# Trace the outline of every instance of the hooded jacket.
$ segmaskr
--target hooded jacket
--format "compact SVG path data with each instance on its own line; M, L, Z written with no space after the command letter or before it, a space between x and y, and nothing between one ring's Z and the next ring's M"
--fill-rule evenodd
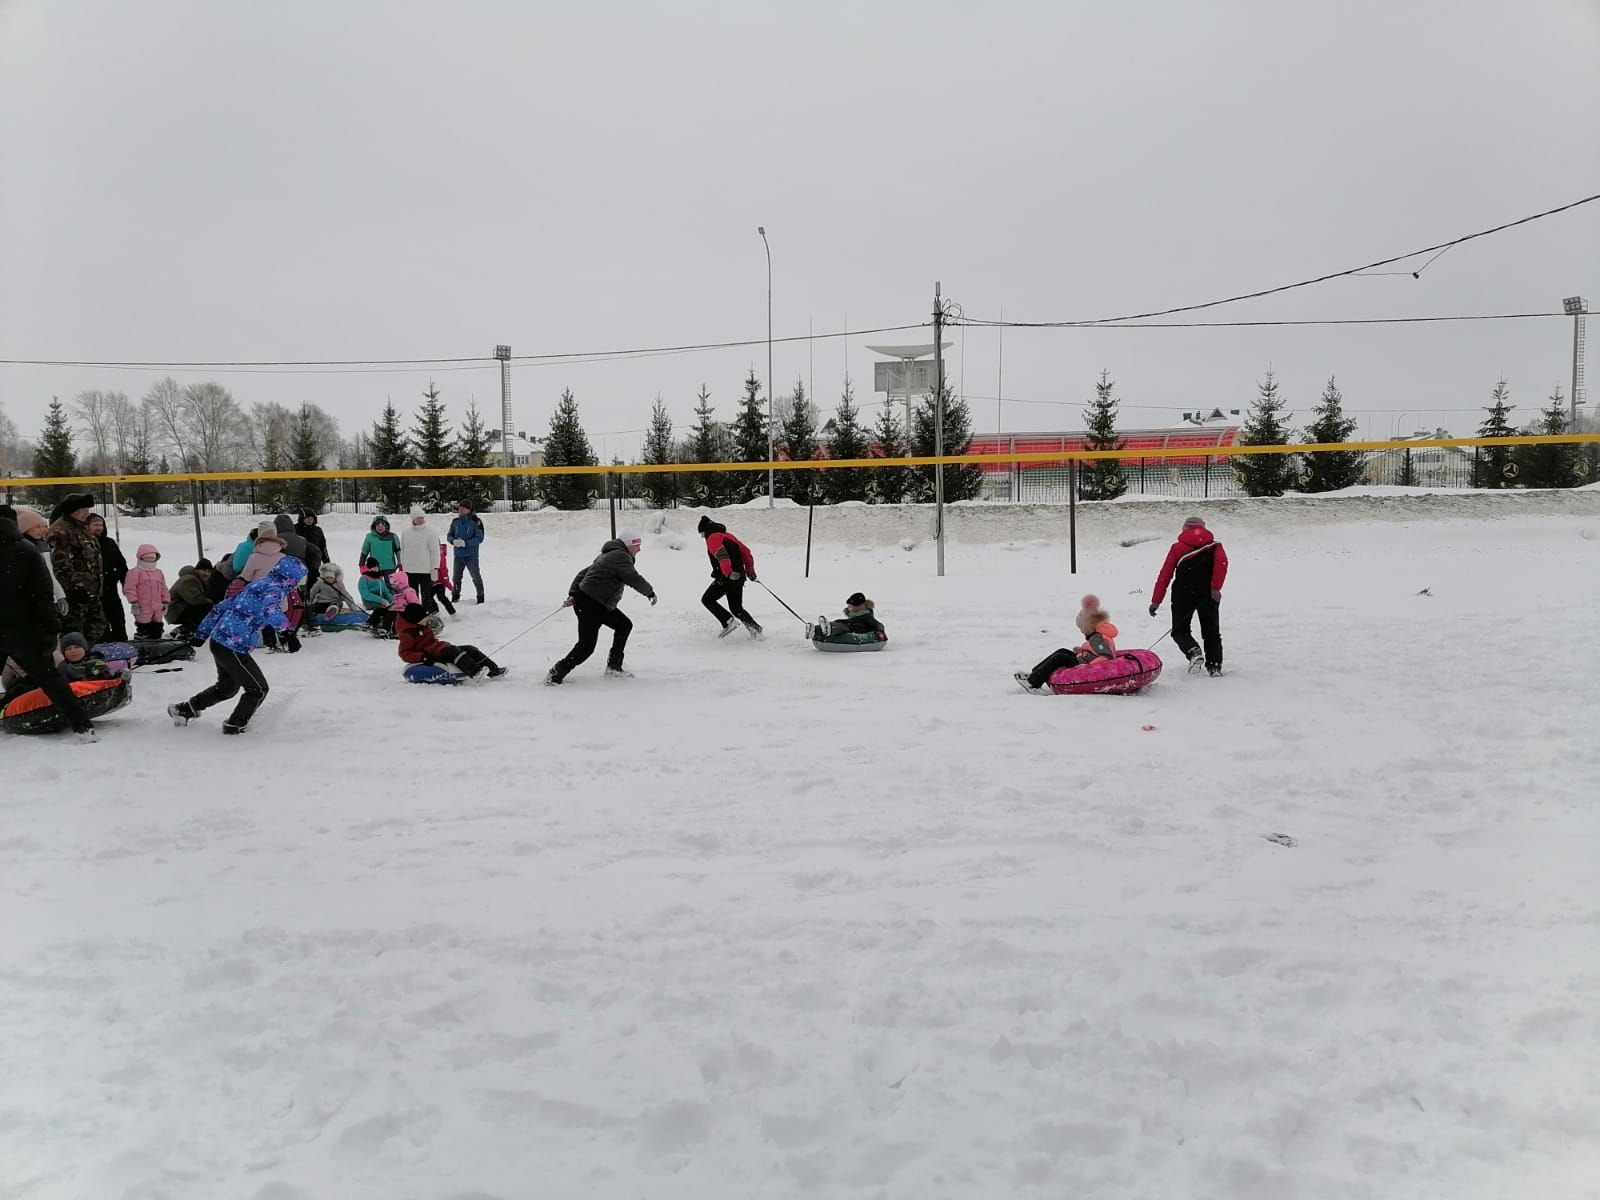
M735 536L727 532L726 527L703 517L697 528L703 534L714 578L740 582L747 576L754 578L755 570L753 555L746 545Z
M213 603L206 593L206 588L195 566L187 565L179 569L178 577L171 586L166 619L176 624L192 623L210 609Z
M324 564L315 583L310 586L307 602L309 607L317 609L346 606L353 611L358 610L362 607L345 589L343 571L335 564Z
M394 599L394 592L386 580L381 576L363 574L357 586L357 592L366 607L372 611L389 609Z
M363 566L373 562L384 573L392 571L400 565L401 548L399 539L387 518L379 517L372 522L369 534L363 539L358 558L358 565ZM381 524L385 526L384 532L380 534L377 527Z
M401 534L401 566L409 574L421 574L432 578L437 568L441 539L436 530L428 524L425 519L421 525L407 523ZM424 515L418 510L413 510L412 516Z
M308 577L314 577L320 569L323 557L319 549L296 531L293 520L286 514L279 514L274 519L274 525L280 537L284 539L286 555L299 559L306 566Z
M295 592L305 573L304 564L294 558L282 557L264 577L254 580L239 593L215 606L197 628L196 636L203 639L208 637L217 645L239 654L249 654L255 646L258 633L265 628L283 631L290 628L290 620L285 611L290 594Z
M614 539L604 543L600 553L591 565L578 573L569 589L569 595L576 597L581 593L608 609L615 609L620 601L624 587L631 587L648 598L655 597L654 589L635 567L633 558L623 541Z
M319 515L312 509L300 509L294 531L317 549L323 562L329 561L325 534L317 520Z
M45 558L21 532L17 524L9 519L0 519L0 636L34 638L42 644L53 638L60 627L48 565Z
M123 586L123 591L132 606L135 621L141 623L157 622L163 619L170 597L163 571L158 567L148 567L140 563L128 571ZM145 555L158 553L153 545L143 544L138 547L136 558L142 559Z
M275 566L286 557L284 544L275 536L264 533L257 536L253 551L235 577L247 583L266 577Z
M426 623L413 621L402 615L395 621L395 630L399 641L398 652L402 661L412 664L444 661L443 656L455 648L452 644L440 639Z
M1170 548L1157 579L1151 603L1160 605L1171 583L1174 596L1192 600L1207 599L1212 591L1220 591L1226 579L1228 560L1222 544L1204 526L1184 529Z
M68 592L100 593L103 585L101 555L97 538L67 513L63 513L49 527L49 541L51 546L53 566L57 577Z
M453 547L455 558L476 558L485 536L484 524L475 512L464 516L457 516L452 520L448 529L447 539ZM454 545L458 541L462 541L463 545Z

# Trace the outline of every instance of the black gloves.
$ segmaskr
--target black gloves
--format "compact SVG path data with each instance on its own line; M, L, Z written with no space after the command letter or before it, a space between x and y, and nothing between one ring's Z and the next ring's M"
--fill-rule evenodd
M1154 618L1158 614L1160 605L1156 603L1149 604L1148 610L1150 617Z

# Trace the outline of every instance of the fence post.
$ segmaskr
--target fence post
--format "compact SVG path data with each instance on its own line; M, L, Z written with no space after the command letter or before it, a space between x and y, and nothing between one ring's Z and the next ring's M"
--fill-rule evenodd
M1212 459L1210 455L1206 455L1205 460L1203 479L1203 498L1209 498L1209 479Z
M1141 456L1139 471L1140 495L1145 494L1146 490L1145 468L1146 460Z

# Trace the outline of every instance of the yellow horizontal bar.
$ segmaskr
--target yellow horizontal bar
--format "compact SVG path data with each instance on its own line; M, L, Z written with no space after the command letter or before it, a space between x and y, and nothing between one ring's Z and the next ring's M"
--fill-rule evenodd
M1078 462L1113 459L1125 463L1168 458L1219 458L1263 454L1298 454L1337 451L1600 443L1600 433L1556 435L1520 435L1504 438L1454 438L1288 445L1169 447L1134 450L1058 450L992 454L794 461L459 468L444 470L400 469L332 469L312 471L236 472L207 472L26 478L0 478L0 487L15 487L205 481L389 478L411 479L567 475L620 475L932 466L937 465L997 465L1035 463Z

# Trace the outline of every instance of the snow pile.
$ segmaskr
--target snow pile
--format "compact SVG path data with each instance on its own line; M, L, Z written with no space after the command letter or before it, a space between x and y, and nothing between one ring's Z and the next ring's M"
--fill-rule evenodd
M273 692L244 746L219 736L221 713L178 731L160 708L202 684L207 655L177 674L141 674L134 705L93 745L9 739L0 862L6 1032L0 1090L0 1195L42 1200L304 1200L838 1197L1584 1197L1600 1175L1599 861L1594 790L1600 747L1579 722L1600 704L1591 605L1600 566L1591 517L1528 517L1513 503L1500 520L1324 520L1293 504L1236 524L1205 511L1235 563L1222 610L1230 675L1211 681L1175 669L1141 697L1036 698L1008 678L1065 641L1079 594L1105 595L1130 647L1160 633L1142 610L1165 544L1117 545L1135 525L1085 523L1076 578L1054 523L1035 531L1018 510L948 547L949 577L932 577L933 549L851 525L801 579L801 548L751 534L762 579L805 615L832 611L856 588L873 596L894 640L884 655L822 656L760 587L746 594L769 639L718 639L699 603L706 559L663 549L695 516L674 513L639 561L663 598L654 610L631 594L633 682L602 681L598 656L555 690L538 678L573 636L565 613L513 644L507 682L451 689L407 687L391 646L345 633L263 661ZM465 608L446 636L493 651L550 611L606 533L604 513L492 519L483 565L491 603ZM174 566L193 557L184 521L124 522L124 542L152 540ZM362 522L329 519L330 543L349 562ZM231 546L243 521L208 528L207 543Z

